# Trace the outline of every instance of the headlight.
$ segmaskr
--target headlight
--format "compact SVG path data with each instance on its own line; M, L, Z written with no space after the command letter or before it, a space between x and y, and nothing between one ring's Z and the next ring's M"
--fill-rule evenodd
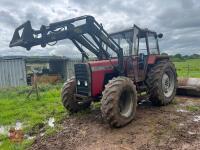
M80 81L78 79L77 84L78 85L80 85Z
M87 81L84 81L84 85L87 86L88 86L88 85Z

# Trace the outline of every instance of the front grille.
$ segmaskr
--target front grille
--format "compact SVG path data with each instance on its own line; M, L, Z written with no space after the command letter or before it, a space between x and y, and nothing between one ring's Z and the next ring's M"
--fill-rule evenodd
M76 82L77 91L77 95L78 94L86 96L89 96L90 90L90 79L89 81L90 77L89 69L86 63L85 65L84 63L82 64L76 64L74 65L75 69L75 73L76 81L77 83L79 80L80 84L79 86ZM85 86L84 82L87 82L87 86Z

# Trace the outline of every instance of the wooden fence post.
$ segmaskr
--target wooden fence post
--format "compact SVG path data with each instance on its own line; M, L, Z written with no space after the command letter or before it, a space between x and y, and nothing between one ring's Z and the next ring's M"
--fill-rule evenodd
M27 96L28 99L34 90L36 92L37 100L39 100L39 95L37 81L37 76L35 72L34 71L33 78L32 89L30 90Z
M187 75L189 78L189 69L190 71L189 67L190 67L188 63Z

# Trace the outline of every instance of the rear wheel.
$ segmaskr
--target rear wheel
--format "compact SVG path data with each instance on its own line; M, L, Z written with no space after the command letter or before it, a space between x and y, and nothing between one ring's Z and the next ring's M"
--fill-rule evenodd
M63 84L65 85L63 86L61 94L62 98L62 102L65 108L71 112L77 112L79 111L87 108L90 107L91 101L83 102L78 102L74 96L75 92L76 86L75 78L71 78L70 80Z
M147 84L149 88L150 99L154 105L158 105L158 106L162 105L166 105L170 103L171 103L174 98L176 93L177 83L177 77L176 70L174 64L169 61L160 61L153 67L151 69L148 74L147 79Z
M114 127L120 127L125 125L132 121L134 117L136 112L137 100L137 95L136 88L132 81L128 78L124 77L118 77L113 79L106 85L101 102L101 107L102 115L109 124Z

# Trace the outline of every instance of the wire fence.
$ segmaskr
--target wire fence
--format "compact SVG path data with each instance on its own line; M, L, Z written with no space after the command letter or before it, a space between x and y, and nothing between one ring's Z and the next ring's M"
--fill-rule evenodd
M190 64L180 65L176 65L176 69L179 77L193 77L200 78L200 62L196 64Z

